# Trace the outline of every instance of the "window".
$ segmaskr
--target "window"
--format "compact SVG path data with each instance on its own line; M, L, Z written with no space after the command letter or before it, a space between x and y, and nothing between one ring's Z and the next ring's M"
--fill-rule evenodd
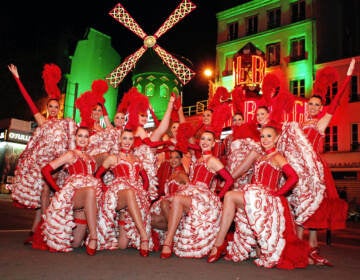
M291 4L291 18L292 22L295 22L300 21L305 19L305 0L300 0Z
M145 87L145 95L149 97L154 96L155 89L155 85L151 83L148 83Z
M292 39L290 45L291 45L290 56L290 61L292 62L305 59L305 38L303 37L298 38Z
M275 8L277 9L269 10L267 13L267 28L270 29L278 27L281 25L281 9L279 8Z
M160 84L160 97L163 98L168 98L169 94L169 89L167 85L166 84L162 84L161 86Z
M259 16L256 15L246 18L246 35L249 35L257 33L258 29L258 17Z
M325 135L324 150L325 152L332 151L338 151L338 133L337 126L330 126L332 127L327 127L325 131Z
M298 80L294 80L290 81L290 91L296 96L301 97L305 97L305 79L302 79Z
M352 76L351 79L351 89L350 98L350 102L353 102L360 101L360 95L358 91L358 81L357 76Z
M238 22L235 22L228 24L228 40L234 40L238 38Z
M266 56L267 66L272 66L279 65L280 63L280 43L273 43L275 44L270 44L266 46Z
M330 103L331 101L335 96L338 91L338 83L336 82L334 83L330 86L328 87L327 92L325 98L325 105L331 104Z
M232 75L233 71L233 56L231 55L232 56L227 56L225 60L225 68L222 74L222 76L225 76Z
M351 127L351 151L360 151L359 139L360 129L360 124L358 123L353 123Z

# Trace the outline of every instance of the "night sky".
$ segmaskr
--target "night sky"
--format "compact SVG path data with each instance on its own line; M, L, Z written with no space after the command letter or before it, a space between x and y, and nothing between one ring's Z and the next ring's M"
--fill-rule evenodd
M7 68L8 63L13 63L18 66L20 77L28 91L34 100L46 96L41 77L42 68L45 63L57 63L61 68L64 75L70 71L68 57L73 54L77 41L83 39L89 27L93 28L112 37L112 45L123 59L135 51L143 44L142 40L129 30L113 19L108 13L117 3L121 3L134 18L148 35L152 35L161 25L181 1L177 0L130 0L98 1L90 1L75 0L71 1L48 1L40 4L39 1L10 1L0 8L0 28L1 32L0 43L1 54L0 59L0 93L2 97L0 104L0 119L13 117L28 120L33 120L31 113L21 95L16 84ZM169 52L179 57L183 57L192 63L192 69L198 74L184 88L184 105L192 105L197 101L207 98L208 83L201 72L205 66L209 65L214 67L216 50L216 12L229 8L244 1L222 1L192 0L198 7L158 40L158 44ZM119 86L119 97L130 88L131 71ZM65 84L64 79L58 84L65 92Z

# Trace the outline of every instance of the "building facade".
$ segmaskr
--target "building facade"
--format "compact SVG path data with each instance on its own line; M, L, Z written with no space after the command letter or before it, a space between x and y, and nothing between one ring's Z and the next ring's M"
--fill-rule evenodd
M316 71L326 66L333 66L338 70L339 80L328 90L327 103L337 92L338 87L344 81L350 61L354 56L357 61L350 85L347 89L348 102L342 102L326 132L323 155L330 166L339 189L345 188L348 193L348 199L360 199L360 94L360 65L359 20L355 13L360 7L358 1L320 0L253 0L217 13L218 29L216 51L216 75L215 82L216 86L224 86L231 91L236 85L236 56L249 43L265 54L265 74L277 71L283 73L291 93L300 98L307 98L311 96Z

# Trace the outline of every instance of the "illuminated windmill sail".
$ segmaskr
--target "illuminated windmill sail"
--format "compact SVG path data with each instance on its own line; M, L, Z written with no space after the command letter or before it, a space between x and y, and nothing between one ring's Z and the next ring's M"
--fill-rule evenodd
M135 66L137 62L148 48L153 48L154 50L180 81L184 85L188 83L196 73L193 71L157 44L157 40L165 33L197 7L190 0L183 0L168 18L152 36L148 36L119 2L109 13L113 18L122 24L142 39L144 43L143 46L127 57L125 58L123 62L106 77L112 86L116 88L125 77Z

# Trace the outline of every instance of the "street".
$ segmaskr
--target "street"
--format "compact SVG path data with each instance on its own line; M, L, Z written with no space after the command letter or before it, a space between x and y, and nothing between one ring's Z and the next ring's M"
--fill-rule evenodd
M23 245L23 241L26 237L32 224L33 210L13 208L9 196L3 195L0 198L0 279L117 279L195 279L199 280L204 279L212 280L237 279L324 279L328 280L337 279L343 279L347 280L358 279L360 271L359 265L360 261L360 223L350 222L348 229L332 232L332 245L326 245L324 232L320 234L321 253L325 256L335 265L334 268L309 266L305 269L298 269L290 271L260 268L255 265L251 260L240 263L229 262L222 259L214 264L208 264L205 259L187 259L174 256L166 260L159 259L160 252L152 252L148 258L141 257L137 250L131 249L111 251L98 251L95 256L88 256L83 248L77 249L69 253L53 253L46 251L35 250L30 246Z

